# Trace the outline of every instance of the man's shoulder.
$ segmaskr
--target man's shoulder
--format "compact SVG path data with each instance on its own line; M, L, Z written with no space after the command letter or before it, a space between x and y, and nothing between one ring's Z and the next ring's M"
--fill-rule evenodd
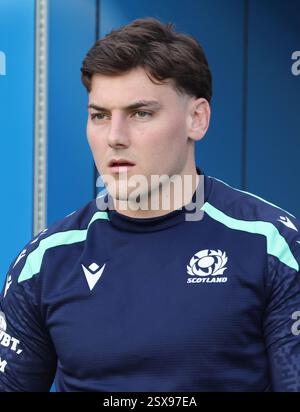
M300 256L300 222L294 215L269 201L252 193L235 188L220 180L209 176L211 187L210 194L204 206L204 210L210 217L224 225L230 229L247 232L256 236L263 236L266 240L268 254L276 257L282 262L294 269L299 270Z
M39 233L31 240L26 244L21 252L12 263L9 269L9 274L17 278L18 283L22 282L31 278L40 272L40 271L45 254L64 246L77 244L85 241L89 227L96 220L102 219L107 220L107 213L99 211L97 208L96 200L91 200L85 205L69 214L63 218L51 224Z
M207 201L206 209L211 215L219 218L227 225L243 229L250 232L260 231L264 233L274 232L274 228L283 236L287 238L297 238L300 242L300 221L294 215L269 201L253 193L241 190L230 185L214 177L208 176L211 186L210 195Z
M284 224L285 226L298 231L300 229L299 225L299 221L294 215L268 200L253 193L236 188L221 180L214 177L207 176L211 183L211 189L208 201L212 206L231 217L239 220L254 221L278 222Z
M38 233L31 243L41 240L44 238L48 238L53 235L64 237L69 233L70 235L82 232L87 231L91 224L96 220L108 220L108 215L106 211L100 211L97 206L97 202L96 199L93 199L80 208L74 211L67 215L63 218L56 221L50 224L47 228Z
M46 231L47 235L58 232L64 232L70 230L82 230L87 228L94 215L98 211L97 208L95 198L79 208L70 213L62 218L55 221L48 226L44 231Z

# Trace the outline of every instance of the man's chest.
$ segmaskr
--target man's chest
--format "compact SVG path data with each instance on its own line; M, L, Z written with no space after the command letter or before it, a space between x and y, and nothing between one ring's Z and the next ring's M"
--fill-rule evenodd
M252 247L244 242L227 242L223 237L202 236L170 241L161 236L150 240L141 236L127 241L119 239L104 248L95 245L85 249L65 277L63 284L52 292L51 305L47 322L62 367L69 372L77 368L84 374L95 377L113 370L118 371L120 367L138 369L143 365L172 368L172 359L179 359L189 365L196 363L200 365L225 353L236 350L242 352L249 336L255 341L260 341L263 303L262 291L263 265L259 265L263 260Z

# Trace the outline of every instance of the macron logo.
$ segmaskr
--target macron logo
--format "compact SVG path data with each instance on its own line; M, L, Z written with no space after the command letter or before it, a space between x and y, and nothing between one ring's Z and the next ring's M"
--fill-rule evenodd
M291 221L288 217L284 216L280 216L280 219L277 220L285 225L285 226L298 232L298 229L296 227Z
M26 249L24 249L20 254L16 260L13 266L13 269L17 264L26 254Z
M99 270L99 266L95 263L92 263L87 269L83 264L81 265L85 275L90 290L92 290L98 281L102 274L104 270L106 264L104 264Z
M6 282L5 287L4 294L4 298L5 298L9 288L10 287L12 283L12 279L11 275L9 275Z

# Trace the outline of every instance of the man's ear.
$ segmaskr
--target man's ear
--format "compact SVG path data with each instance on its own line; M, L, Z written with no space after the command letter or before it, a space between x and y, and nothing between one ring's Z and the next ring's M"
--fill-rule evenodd
M209 126L210 118L211 113L210 106L207 100L203 98L197 98L199 99L192 100L190 104L189 110L188 123L188 135L192 140L197 141L202 139L205 135L207 131Z

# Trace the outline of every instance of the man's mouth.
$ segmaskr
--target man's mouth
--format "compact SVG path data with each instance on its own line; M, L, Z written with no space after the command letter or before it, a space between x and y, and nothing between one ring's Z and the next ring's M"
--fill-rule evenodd
M108 165L111 172L125 172L135 166L136 165L132 162L126 159L112 159L109 163Z

